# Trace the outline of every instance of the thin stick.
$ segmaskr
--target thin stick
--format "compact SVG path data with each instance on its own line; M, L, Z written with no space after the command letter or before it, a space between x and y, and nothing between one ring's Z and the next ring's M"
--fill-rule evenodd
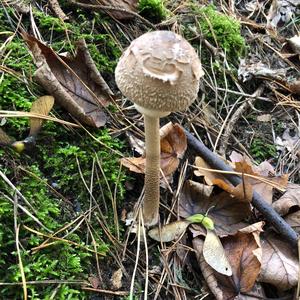
M28 112L14 111L0 110L0 117L10 118L11 117L20 117L37 118L56 122L65 125L73 127L80 128L80 126L74 123L62 120L55 117L51 117L46 115L35 113Z
M253 206L259 210L265 217L278 231L285 239L291 242L294 247L297 247L298 243L298 235L291 227L264 199L261 195L254 191L253 196L252 202ZM232 168L230 167L203 144L202 141L196 139L189 131L185 130L185 133L187 137L188 143L212 168L233 172ZM227 174L226 178L235 186L241 183L241 179L235 175Z
M140 229L141 231L141 221L140 223L141 217L141 213L139 210L139 214L138 218L139 220L137 226L138 226L137 235L137 246L136 255L136 259L132 276L130 288L129 300L133 300L134 292L134 285L136 273L138 266L139 257L140 253L141 235ZM143 228L142 230L144 230Z
M15 231L16 237L15 235L16 244L16 248L18 256L19 266L20 271L21 275L23 291L24 300L27 300L27 287L25 274L22 259L19 244L19 232L20 226L17 221L18 204L18 200L17 195L15 195L14 200L14 223Z

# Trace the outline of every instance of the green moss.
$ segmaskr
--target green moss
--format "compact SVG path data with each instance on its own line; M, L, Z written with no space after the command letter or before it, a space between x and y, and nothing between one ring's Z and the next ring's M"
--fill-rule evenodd
M212 5L205 7L201 7L193 5L192 8L198 17L198 25L201 32L206 39L213 44L220 47L232 58L236 58L241 57L245 50L245 43L244 39L241 35L240 30L240 23L232 17L225 15L217 11Z
M67 30L72 30L73 26L70 24L66 22L64 22L58 18L47 15L43 12L39 11L35 9L34 11L34 15L38 22L38 28L41 29L51 30L54 32L59 33L63 33Z
M277 155L276 146L272 144L266 143L266 141L259 138L254 138L251 144L250 151L250 152L254 159L259 163L271 158L275 158Z
M112 195L116 189L116 200L119 204L123 202L125 174L120 168L119 157L115 151L123 151L123 142L110 136L109 131L105 129L89 130L102 144L94 140L84 131L79 129L69 130L55 122L46 122L37 138L37 145L31 152L21 155L0 147L0 168L31 204L32 209L18 197L19 203L25 207L47 228L55 232L71 222L79 215L90 209L90 195L83 181L90 187L92 177L93 195L106 218L107 225L113 235L116 231L113 220ZM21 254L25 275L27 281L52 280L85 280L94 270L95 261L94 254L86 249L96 250L104 255L108 254L109 246L104 239L105 237L92 211L88 225L90 230L94 231L95 245L87 236L88 229L85 222L65 238L82 246L76 246L66 242L59 242L52 240L53 244L36 252L30 252L31 248L40 245L46 238L25 229L24 225L43 233L48 233L27 214L18 209L17 221L20 226L19 238L21 246ZM35 21L44 39L52 41L50 45L60 53L74 51L74 42L80 38L84 37L99 70L105 72L112 73L120 53L110 35L93 30L95 21L80 11L82 23L63 23L57 18L44 14L33 9ZM29 111L32 101L45 92L30 80L36 68L23 40L15 37L5 48L6 59L3 64L12 71L4 73L0 87L0 109L9 110ZM15 244L14 213L14 206L4 195L0 193L0 282L16 283L22 281ZM87 299L87 294L81 290L80 285L65 284L28 285L28 299ZM13 138L22 139L28 134L28 120L21 118L9 118L3 127ZM22 285L0 287L0 299L22 299ZM0 191L13 200L14 192L4 181L0 179ZM11 31L10 25L3 11L0 11L0 26L6 31ZM62 118L68 115L59 107L55 106L55 114ZM25 16L21 23L25 27L31 23ZM62 237L69 231L65 230L57 236ZM55 188L61 195L54 193L51 187ZM14 15L8 10L11 20ZM96 164L93 171L93 160Z
M138 5L138 9L140 14L146 18L156 23L161 21L165 19L167 17L168 13L167 9L166 9L162 0L139 0Z

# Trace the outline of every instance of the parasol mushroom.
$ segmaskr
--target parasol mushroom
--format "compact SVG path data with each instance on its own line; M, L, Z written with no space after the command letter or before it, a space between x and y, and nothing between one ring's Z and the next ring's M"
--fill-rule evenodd
M146 159L145 182L145 193L143 205L143 214L146 226L153 226L158 222L160 193L159 189L160 173L160 148L159 125L159 118L164 117L175 111L183 111L196 99L199 87L199 79L204 75L198 56L192 46L182 37L170 31L156 31L147 33L134 40L123 54L119 61L115 71L116 82L121 92L134 103L137 110L144 115Z

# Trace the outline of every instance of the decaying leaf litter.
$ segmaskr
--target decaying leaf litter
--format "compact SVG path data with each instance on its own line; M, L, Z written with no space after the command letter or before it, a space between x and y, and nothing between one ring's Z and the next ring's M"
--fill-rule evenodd
M117 297L132 291L137 295L138 287L148 291L150 299L189 299L195 297L203 297L210 294L217 299L276 297L294 295L298 280L298 261L295 245L276 232L263 212L256 209L251 201L255 191L298 233L299 223L299 110L299 25L298 20L299 4L295 1L274 1L268 5L254 1L234 2L229 5L222 2L215 4L219 11L240 21L244 38L248 47L239 60L232 60L228 50L220 45L215 35L211 40L196 25L203 15L189 2L167 1L166 5L171 12L166 21L156 24L150 24L137 14L136 5L123 7L122 1L117 1L118 10L107 3L80 3L88 9L106 12L112 19L100 28L110 34L123 51L132 40L148 30L159 29L173 30L185 36L198 50L205 73L197 101L185 112L173 114L164 122L173 121L171 139L162 134L162 172L161 183L163 192L161 199L159 241L166 234L171 235L167 243L157 243L148 238L140 226L142 222L136 203L142 190L142 175L137 175L128 185L128 194L133 203L114 209L119 217L123 213L123 220L131 223L122 239L108 230L107 236L114 245L111 255L117 263L108 267L113 269L110 283L103 280L105 266L99 259L97 272L90 274L89 281L84 283L83 289ZM42 43L38 28L31 22L25 40L40 46L40 50L34 51L30 45L37 69L34 75L41 86L74 117L71 122L107 127L111 134L136 142L129 145L133 154L142 154L141 158L128 159L126 155L120 153L124 166L131 165L130 170L143 172L143 147L137 152L136 144L141 145L143 124L140 114L136 112L129 101L123 98L111 81L105 81L91 63L91 56L79 49L76 59L63 58ZM235 187L226 176L227 172L213 169L186 140L182 127L187 129L216 153L221 153L241 179L241 184ZM217 265L221 267L225 260L218 254L221 248L232 269L232 275L226 276L207 261L208 256L220 260ZM207 234L209 229L200 222L209 217L214 224L214 238ZM116 111L112 112L104 108L103 92L116 107ZM260 155L267 145L273 145L276 153ZM91 124L88 115L94 113L102 121ZM197 214L202 216L199 222L185 221ZM67 98L72 103L76 102L74 109L67 105ZM105 228L105 217L101 214L100 223ZM119 23L125 17L132 19L127 23ZM56 87L59 85L66 89L68 95ZM27 286L25 277L23 281L24 295ZM54 88L48 85L49 81L55 82ZM15 7L15 16L20 15ZM196 3L199 7L207 3ZM261 145L255 140L263 140ZM75 1L69 1L76 7ZM89 60L80 60L83 56Z

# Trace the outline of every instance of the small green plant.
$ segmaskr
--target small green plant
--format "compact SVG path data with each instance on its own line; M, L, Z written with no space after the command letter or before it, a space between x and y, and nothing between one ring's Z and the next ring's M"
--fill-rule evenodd
M261 139L259 138L254 138L251 144L250 151L250 152L253 157L259 163L267 159L274 158L277 156L276 148L275 145L267 143Z
M231 58L236 58L240 57L244 53L245 47L245 43L244 39L241 35L240 30L240 23L232 17L225 15L217 11L214 6L210 5L206 7L200 7L194 4L192 7L194 11L198 16L198 25L201 32L206 39L217 46L221 47Z
M139 0L138 5L138 9L140 14L150 20L154 22L159 22L167 17L168 12L164 5L163 1L161 0Z

